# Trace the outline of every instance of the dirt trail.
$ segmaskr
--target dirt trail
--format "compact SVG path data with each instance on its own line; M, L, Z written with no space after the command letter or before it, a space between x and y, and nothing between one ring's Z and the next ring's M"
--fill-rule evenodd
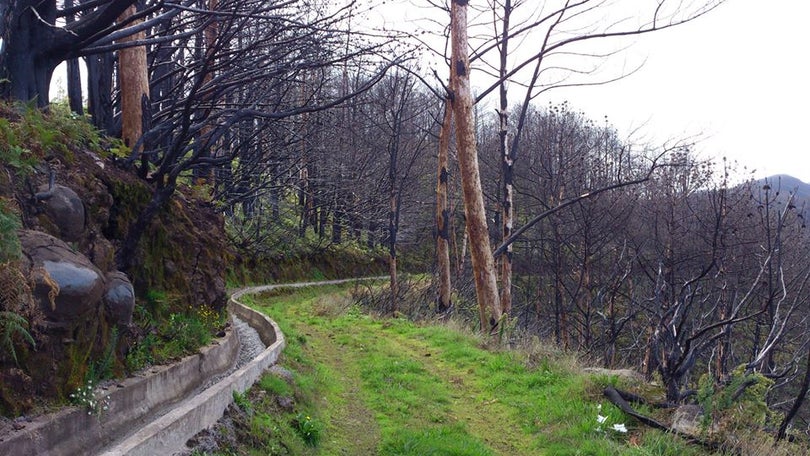
M359 374L354 368L358 361L355 353L343 345L332 343L335 333L312 325L300 325L299 329L308 335L314 362L329 366L339 383L338 400L331 404L325 404L332 416L326 433L327 437L321 444L320 453L333 455L375 455L381 438L373 412L365 407L361 399Z

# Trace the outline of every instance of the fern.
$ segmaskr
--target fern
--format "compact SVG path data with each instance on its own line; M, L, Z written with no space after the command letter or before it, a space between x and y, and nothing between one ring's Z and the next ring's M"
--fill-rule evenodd
M15 363L19 363L15 347L15 336L19 336L30 344L35 348L36 344L33 338L27 329L28 323L25 318L13 312L5 311L0 311L0 347L14 358Z
M8 207L5 198L0 198L0 263L18 259L21 254L19 239L18 240L17 231L20 227L19 217Z

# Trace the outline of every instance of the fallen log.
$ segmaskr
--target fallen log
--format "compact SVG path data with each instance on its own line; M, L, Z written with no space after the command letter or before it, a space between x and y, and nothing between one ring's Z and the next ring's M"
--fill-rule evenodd
M627 401L622 393L614 387L609 386L602 392L608 400L626 414L634 418L645 425L679 436L691 444L699 445L709 450L716 451L720 449L720 445L714 442L704 440L694 436L682 432L672 428L652 418L637 412ZM623 393L629 397L639 398L639 396Z

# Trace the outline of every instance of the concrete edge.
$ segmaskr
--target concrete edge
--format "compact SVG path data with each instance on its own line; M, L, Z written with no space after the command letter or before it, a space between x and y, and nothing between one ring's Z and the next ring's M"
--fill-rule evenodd
M168 455L181 450L185 445L186 441L202 430L213 425L221 418L226 408L233 400L233 391L243 392L250 388L266 369L276 362L285 345L285 339L277 324L270 318L240 303L237 299L246 293L259 292L252 289L246 289L232 296L228 306L231 313L244 320L258 332L263 341L272 340L266 349L250 362L221 381L180 405L159 419L150 423L112 449L101 454L105 456L124 455L139 455L150 456L160 454Z
M170 365L149 367L144 374L128 378L109 386L105 392L109 399L109 409L100 416L89 414L85 408L69 407L53 413L37 417L31 423L24 423L25 427L6 436L0 443L0 454L23 455L46 454L56 456L82 454L99 450L119 436L136 426L151 413L170 406L198 387L204 378L217 375L228 370L238 357L239 344L237 332L231 328L224 337L218 339L211 345L202 348L199 353L185 357L179 362Z

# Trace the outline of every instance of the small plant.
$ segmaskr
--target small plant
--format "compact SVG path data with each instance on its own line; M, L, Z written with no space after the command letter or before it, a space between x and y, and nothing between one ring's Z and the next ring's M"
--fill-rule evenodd
M293 395L293 389L287 381L275 375L269 375L269 374L262 377L259 382L259 387L266 392L279 396L284 396L288 397Z
M296 415L294 422L295 428L303 440L310 446L317 446L320 439L320 434L321 428L320 424L309 415L302 413Z
M95 386L92 380L88 380L84 386L80 386L74 393L70 394L70 399L73 404L81 407L85 407L88 415L99 415L108 410L111 404L108 394L97 398L94 389L95 391Z
M731 432L740 429L762 429L774 420L773 413L768 407L766 400L767 394L774 382L759 373L747 372L744 364L731 371L728 381L722 384L717 384L711 375L705 375L699 378L697 400L705 412L703 425L707 428L714 425L718 426L721 431Z
M118 344L119 336L118 329L113 327L108 344L102 357L96 364L93 370L96 372L97 378L104 379L112 378L114 375L113 368L114 370L115 354L116 348Z
M126 367L129 372L133 372L152 365L154 362L153 348L156 343L157 339L154 334L147 334L143 339L133 345L127 353L124 362Z
M239 408L249 415L251 415L253 411L253 405L248 398L246 393L241 393L235 390L232 392L234 402Z

